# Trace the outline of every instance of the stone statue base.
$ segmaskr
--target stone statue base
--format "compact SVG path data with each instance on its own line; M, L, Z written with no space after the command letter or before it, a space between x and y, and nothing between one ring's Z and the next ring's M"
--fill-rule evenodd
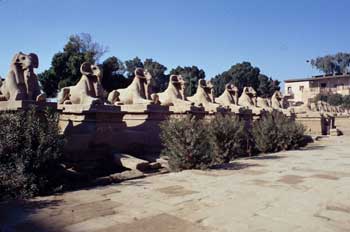
M205 109L206 108L202 107L187 105L178 105L176 106L170 106L169 109L171 112L176 113L192 113L190 112L199 113L205 113Z
M53 102L41 102L26 100L20 100L16 101L0 101L0 111L8 111L23 110L30 109L31 106L33 106L40 109L44 109L48 107L57 109L56 108L57 106L57 104Z

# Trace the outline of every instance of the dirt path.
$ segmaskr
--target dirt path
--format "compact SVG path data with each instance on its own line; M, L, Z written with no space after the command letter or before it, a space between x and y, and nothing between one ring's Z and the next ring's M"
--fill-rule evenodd
M0 231L86 231L141 232L170 231L174 232L233 231L296 231L350 231L350 137L331 137L300 151L283 152L235 162L227 166L227 170L195 171L185 171L124 182L116 185L67 193L56 196L37 198L29 202L0 205Z

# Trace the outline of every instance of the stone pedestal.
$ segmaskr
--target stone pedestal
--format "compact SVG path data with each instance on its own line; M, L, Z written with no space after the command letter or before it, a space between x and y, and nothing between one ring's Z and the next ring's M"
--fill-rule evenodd
M18 101L0 101L0 111L9 111L24 110L28 109L32 106L33 106L40 110L43 110L48 107L56 109L57 105L57 103L51 102L39 102L27 100L20 100Z
M61 110L59 124L67 142L65 147L65 151L68 159L75 161L76 160L89 160L100 159L104 157L110 156L113 151L113 146L119 138L118 133L127 127L123 121L122 122L123 114L118 106L106 106L104 105L92 107L88 105L58 105L58 109Z
M296 115L296 116L295 120L300 123L304 125L306 128L306 133L312 135L327 135L330 133L330 129L331 129L330 123L323 115L317 114L316 113L312 115L310 114Z
M335 119L335 127L339 129L344 133L342 134L349 135L350 133L350 116L344 115L340 115L342 116L336 116Z

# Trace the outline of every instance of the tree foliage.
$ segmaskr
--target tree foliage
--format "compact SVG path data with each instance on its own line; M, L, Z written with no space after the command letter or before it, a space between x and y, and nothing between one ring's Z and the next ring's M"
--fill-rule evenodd
M198 80L203 79L205 79L205 73L203 69L200 69L196 66L184 66L186 67L177 66L176 68L171 70L170 73L170 75L174 74L175 75L182 75L187 82L188 82L188 86L186 90L187 97L188 96L192 96L196 91L198 84Z
M146 69L150 72L152 76L154 81L153 80L152 87L154 92L160 92L165 90L167 86L168 82L168 76L164 73L167 69L167 67L152 59L148 58L143 62L142 61L139 57L135 57L135 58L125 61L125 64L128 78L133 78L134 76L134 70L139 67L142 68Z
M344 100L342 95L337 93L336 94L332 94L328 96L327 102L331 105L334 106L338 106L342 105Z
M242 156L247 156L248 152L248 142L247 144L249 134L244 121L237 116L233 115L229 115L223 116L219 114L209 123L209 131L212 137L214 149L213 150L214 153L212 162L215 164L220 164L229 162L233 159Z
M40 112L34 109L26 111L6 112L0 112L0 199L17 198L21 198L28 197L39 194L45 194L50 192L62 183L61 170L59 162L63 154L64 139L59 130L58 123L58 115L49 110L45 112Z
M313 67L321 71L326 74L330 74L345 73L347 72L350 64L350 53L346 53L340 52L334 55L327 55L322 57L318 57L314 59L313 58L310 62L312 66Z
M210 133L208 133L208 127L204 124L204 120L198 120L190 116L183 118L172 118L161 123L161 132L160 137L164 148L161 154L169 157L169 165L172 170L179 171L186 169L207 169L212 163L212 146L210 137Z
M350 109L350 95L347 95L343 97L343 105L342 106L347 109Z
M164 91L167 87L169 79L167 75L165 75L165 72L167 69L168 68L158 62L153 60L154 59L145 59L144 64L144 69L148 70L154 79L152 86L154 92L160 92Z
M91 35L84 33L75 35L71 35L66 45L64 46L63 51L57 53L53 56L50 68L37 76L45 93L50 97L54 97L57 93L58 89L68 86L73 85L77 83L81 76L80 71L80 67L83 62L88 62L95 63L107 50L106 48L96 42L92 41Z
M126 69L124 64L121 60L114 56L108 58L102 63L103 75L102 81L102 85L107 92L109 92L115 89L124 88L125 88L131 83L131 79L130 78L126 78L123 74L125 73Z
M144 68L144 66L142 60L138 57L136 57L130 60L125 61L125 64L127 73L127 77L129 78L133 78L134 76L134 70L137 68Z
M270 97L275 91L280 89L279 85L279 81L267 77L266 75L260 74L260 69L252 66L250 62L241 62L243 63L238 63L234 65L228 70L214 77L212 80L213 81L216 95L218 96L223 93L225 89L225 85L229 83L235 84L238 87L240 94L245 86L250 86L257 90L259 96Z
M302 124L299 124L289 117L278 111L274 111L271 113L266 113L258 120L253 123L252 132L256 147L259 151L264 153L271 152L276 152L281 150L285 150L296 149L307 144L306 138L304 134L305 133L305 129Z

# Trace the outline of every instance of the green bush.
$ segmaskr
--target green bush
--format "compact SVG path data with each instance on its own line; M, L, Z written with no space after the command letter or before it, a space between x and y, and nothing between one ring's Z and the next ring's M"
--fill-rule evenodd
M265 153L270 152L275 152L283 150L295 149L305 145L305 128L300 124L296 122L292 119L286 116L282 113L277 111L273 111L272 113L267 113L262 116L261 119L253 123L252 132L256 148L261 152Z
M334 106L338 106L343 104L343 96L341 94L335 93L337 94L333 94L329 95L327 100L329 101L327 101L330 105Z
M197 120L189 115L183 118L169 119L161 123L161 133L160 137L164 148L161 153L161 155L169 156L169 165L172 170L177 171L188 169L207 169L212 163L213 149L212 140L207 126L204 120Z
M247 155L248 149L248 132L244 121L239 119L239 117L233 115L229 115L223 116L218 114L210 123L209 129L211 134L211 139L213 140L214 150L213 163L218 164L226 163L230 161L234 158Z
M350 109L350 95L347 95L343 97L343 105L342 106L346 109Z
M45 194L50 192L60 184L59 171L59 161L62 155L64 142L63 136L59 134L58 119L58 115L48 110L44 112L40 112L33 108L27 111L9 112L0 112L0 199L19 198L25 198L40 194Z

